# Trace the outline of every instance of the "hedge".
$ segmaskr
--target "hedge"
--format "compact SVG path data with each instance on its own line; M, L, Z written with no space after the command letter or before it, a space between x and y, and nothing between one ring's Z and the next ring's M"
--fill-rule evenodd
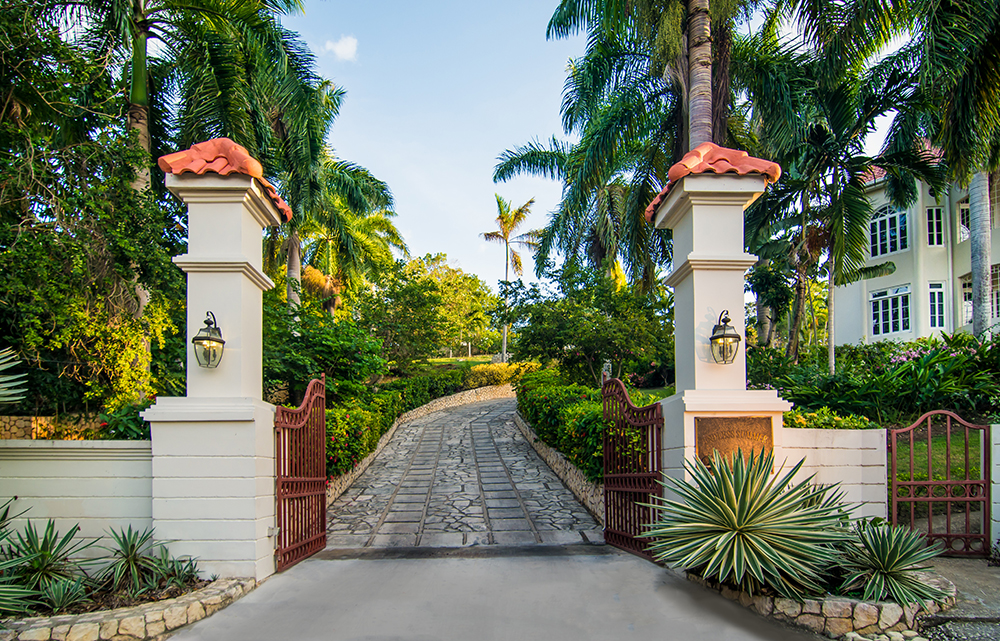
M531 426L540 440L560 452L584 474L589 481L601 481L603 477L603 439L610 422L604 420L600 390L576 384L566 384L557 370L549 369L526 374L515 385L517 391L518 409L522 416ZM658 400L656 396L630 390L631 401L640 407Z

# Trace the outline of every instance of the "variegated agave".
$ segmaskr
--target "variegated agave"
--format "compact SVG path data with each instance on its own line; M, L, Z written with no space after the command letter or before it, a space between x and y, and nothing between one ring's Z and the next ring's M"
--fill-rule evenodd
M855 527L857 540L843 547L843 560L841 564L846 572L846 578L840 588L841 593L863 589L863 600L883 600L887 595L900 604L919 603L928 599L940 600L948 596L943 590L924 583L916 573L927 568L924 563L942 552L940 545L928 547L926 538L922 533L883 522L874 523L859 521Z
M665 485L680 496L680 501L660 499L654 506L659 516L645 536L654 539L649 547L656 560L694 572L705 578L734 586L752 594L767 585L785 597L800 598L805 594L825 592L824 574L837 562L836 544L851 538L841 494L832 486L813 485L811 477L793 484L793 479L802 467L804 459L784 473L773 474L773 454L744 456L740 451L731 459L714 452L711 470L699 461L685 463L692 482L669 478Z

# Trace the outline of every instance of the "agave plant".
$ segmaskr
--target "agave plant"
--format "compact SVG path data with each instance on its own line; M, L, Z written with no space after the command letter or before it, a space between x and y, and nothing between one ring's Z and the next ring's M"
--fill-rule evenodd
M134 530L130 524L127 529L117 531L113 528L108 532L114 543L114 547L106 548L111 554L111 563L105 570L102 577L113 591L123 590L132 596L145 592L149 577L156 574L157 567L154 558L150 556L153 531L150 527L142 531Z
M18 365L20 361L16 359L15 353L12 348L7 348L0 351L0 406L16 403L24 398L25 388L16 385L23 380L26 376L25 374L3 374L2 372Z
M9 539L9 545L5 547L4 553L11 562L11 573L20 585L31 590L43 590L53 582L66 579L72 580L83 573L79 563L72 558L95 543L95 541L72 541L79 529L79 525L74 525L66 535L62 536L56 531L54 520L49 520L44 531L40 536L33 523L29 520L22 531Z
M692 482L670 478L665 484L681 496L682 501L660 499L654 506L659 516L645 536L654 539L649 548L656 560L693 571L705 578L732 585L752 594L767 585L785 597L801 598L803 593L823 593L825 569L835 564L837 557L835 544L850 539L851 533L845 522L845 510L835 486L818 486L811 483L812 477L793 485L793 479L803 465L804 459L782 475L782 469L773 475L773 454L744 456L740 450L731 460L715 451L711 469L699 461L685 463Z
M87 593L87 584L82 576L75 579L61 579L48 584L42 591L42 601L51 609L53 614L59 614L78 604L85 603L91 600Z
M894 526L880 520L876 522L859 521L855 527L856 540L843 546L843 558L841 564L847 576L840 588L841 593L863 589L863 600L882 600L888 595L899 604L919 603L927 599L940 600L948 596L943 590L923 583L915 572L929 568L923 563L940 554L942 550L938 545L928 547L926 538L923 534L901 526Z
M0 615L20 614L29 611L37 604L34 599L39 595L38 591L29 589L21 585L14 576L11 576L7 573L19 564L20 559L8 559L0 561Z

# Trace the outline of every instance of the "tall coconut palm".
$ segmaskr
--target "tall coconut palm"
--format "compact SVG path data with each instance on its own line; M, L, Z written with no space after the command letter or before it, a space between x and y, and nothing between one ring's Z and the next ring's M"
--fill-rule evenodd
M991 218L988 171L1000 170L1000 6L993 0L917 0L913 5L917 34L913 50L919 54L919 78L928 97L924 110L917 117L910 113L902 113L894 124L894 131L906 132L913 128L913 121L929 124L923 133L929 134L940 147L953 179L969 186L973 307L973 333L980 336L988 329L990 320L991 256Z
M539 231L530 231L515 235L516 230L524 223L534 202L533 198L516 209L511 209L510 202L495 194L498 213L496 220L498 230L481 233L482 237L488 241L503 244L505 251L505 281L509 281L511 268L517 276L523 275L523 264L519 253L513 248L522 247L533 251L538 248ZM504 322L502 341L502 361L507 363L507 349L509 324ZM504 305L507 306L507 298L505 293Z
M120 65L128 81L128 123L146 152L164 151L162 137L174 124L177 108L166 101L172 93L180 98L192 122L216 135L227 135L262 160L270 173L262 137L271 135L261 125L285 127L297 104L308 104L307 90L317 84L311 55L294 34L282 28L277 15L301 9L301 4L295 0L268 2L260 0L86 0L80 2L57 0L53 6L83 26L82 35L92 48ZM270 93L282 96L277 112L261 114L259 100L263 85L270 83L281 90ZM136 189L149 186L149 165L137 169ZM155 39L161 43L155 54L150 54L149 43Z

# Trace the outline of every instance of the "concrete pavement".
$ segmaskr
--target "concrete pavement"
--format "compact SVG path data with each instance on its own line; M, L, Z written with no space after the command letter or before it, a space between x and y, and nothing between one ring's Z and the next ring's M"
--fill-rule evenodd
M480 558L403 558L324 560L315 557L265 581L259 588L230 607L176 633L172 641L271 641L284 639L338 641L523 641L693 640L698 641L818 641L819 637L760 617L645 560L602 546L579 545L566 548L539 546L506 549L519 551L517 556L506 556L498 546L490 546L498 554ZM567 555L564 550L581 550Z

